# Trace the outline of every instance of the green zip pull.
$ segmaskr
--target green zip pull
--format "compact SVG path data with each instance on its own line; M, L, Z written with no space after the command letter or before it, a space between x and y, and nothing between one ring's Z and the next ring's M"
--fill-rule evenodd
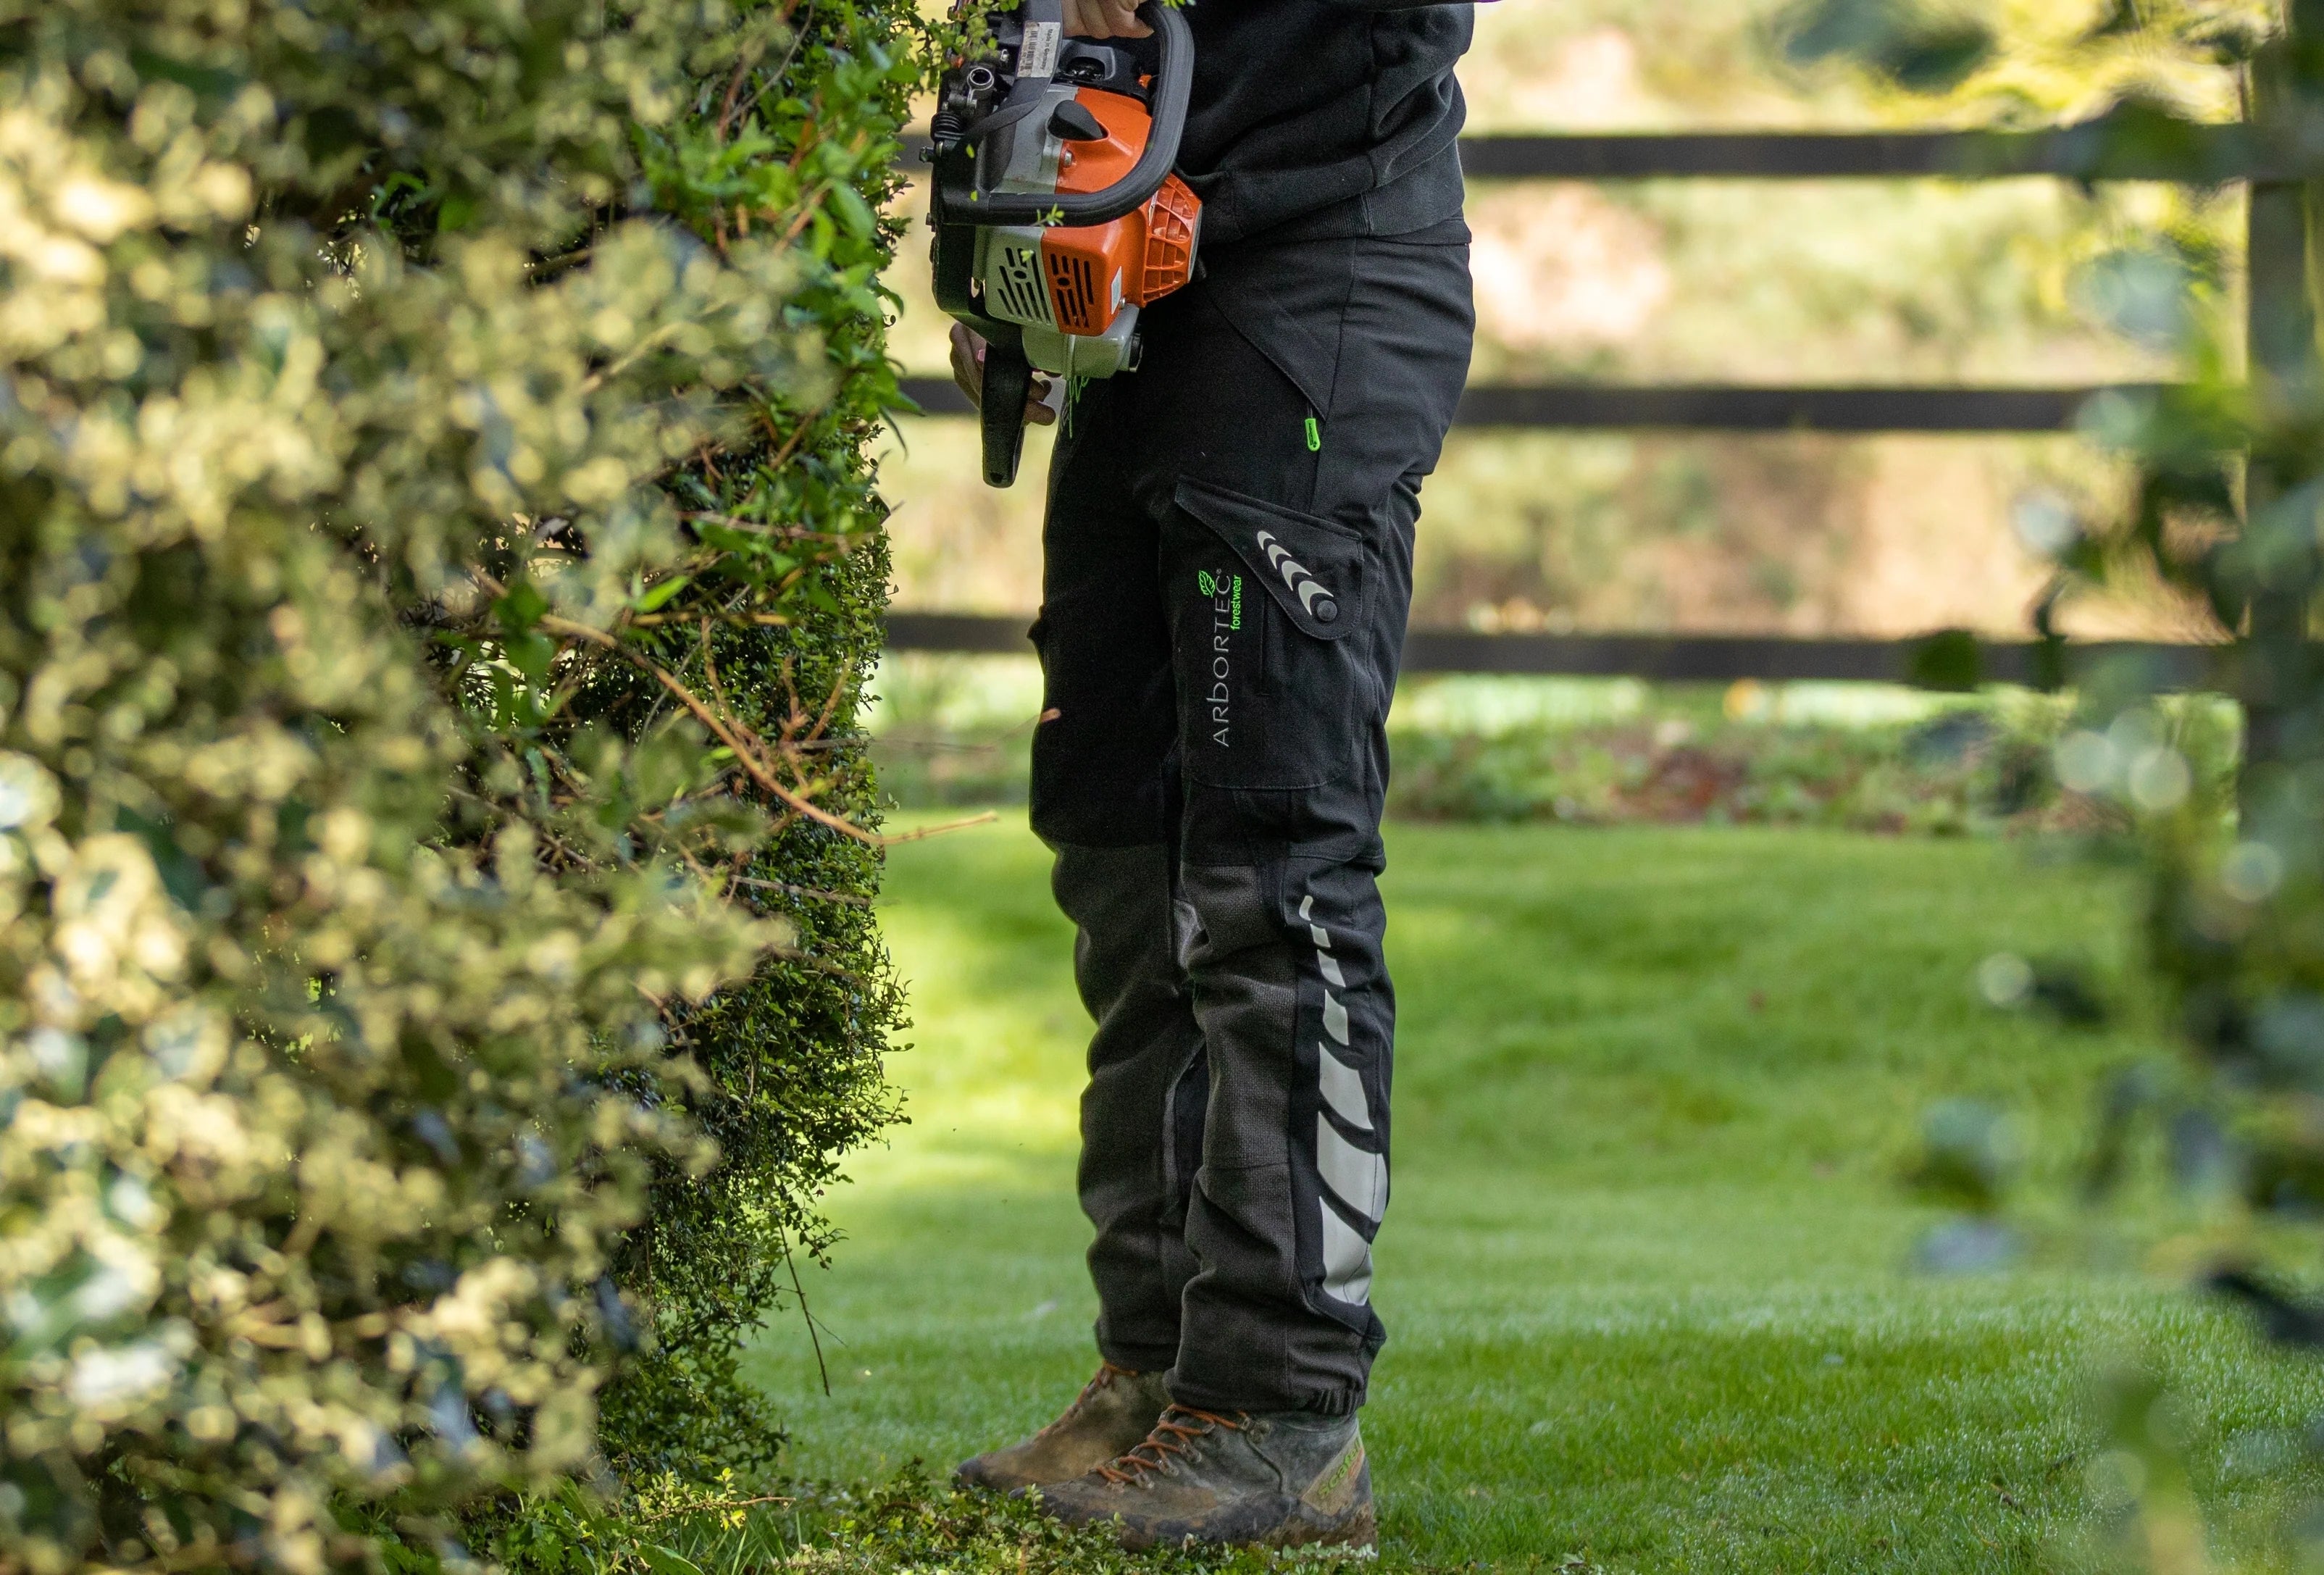
M1305 419L1305 427L1306 447L1310 452L1319 452L1322 446L1320 428L1317 418L1312 414Z

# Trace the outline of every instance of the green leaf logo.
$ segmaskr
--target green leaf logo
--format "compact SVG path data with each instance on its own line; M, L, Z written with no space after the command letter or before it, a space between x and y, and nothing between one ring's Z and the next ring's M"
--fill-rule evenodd
M1216 584L1212 574L1206 570L1198 571L1198 586L1203 595L1208 598L1216 594Z

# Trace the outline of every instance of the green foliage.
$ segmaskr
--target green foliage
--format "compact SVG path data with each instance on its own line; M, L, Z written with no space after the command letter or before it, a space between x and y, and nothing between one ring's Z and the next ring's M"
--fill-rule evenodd
M857 700L877 659L889 566L865 447L898 399L879 278L897 235L872 216L890 195L917 57L901 50L891 10L819 6L776 61L749 56L710 76L687 115L645 140L644 171L660 199L718 238L761 223L798 232L788 325L816 337L826 374L809 395L779 393L752 413L752 435L686 466L669 484L706 549L684 566L690 579L665 597L659 585L636 603L661 622L638 637L659 662L715 705L795 796L822 813L781 815L774 834L729 867L729 890L759 913L792 927L799 945L686 1017L678 1037L706 1077L689 1094L689 1110L722 1156L706 1178L662 1166L648 1225L626 1244L621 1278L647 1293L656 1311L657 1348L620 1375L606 1398L605 1447L626 1469L705 1477L718 1467L769 1465L780 1436L757 1392L735 1377L741 1343L798 1274L798 1257L820 1257L831 1240L814 1200L836 1174L837 1156L893 1118L879 1057L903 1007L869 907L881 868L879 846L846 828L876 825L876 799L857 724ZM633 667L596 674L581 709L632 734L653 726L669 693Z
M642 1463L765 1458L764 1418L706 1427L688 1409L727 1414L734 1341L771 1297L775 1266L826 1240L810 1211L834 1152L888 1118L877 1056L898 1001L864 905L880 864L852 702L872 653L886 567L863 441L895 396L875 276L894 239L875 218L916 69L881 5L572 0L485 8L434 0L0 0L0 1265L1 1564L312 1569L367 1560L373 1528L450 1549L443 1512L480 1492L593 1468L599 1391L617 1349L645 1353L609 1397L609 1449Z
M2089 756L2086 770L2138 815L2153 871L2149 928L2154 966L2177 999L2190 1080L2148 1079L2114 1106L2117 1121L2158 1104L2181 1140L2216 1144L2221 1159L2189 1175L2226 1191L2244 1222L2302 1216L2324 1200L2324 1137L2303 1114L2324 1088L2324 670L2312 633L2324 569L2318 507L2324 484L2324 371L2319 371L2311 302L2298 306L2299 322L2277 321L2285 289L2295 301L2312 289L2297 253L2253 260L2278 278L2254 283L2255 353L2246 372L2227 290L2200 268L2176 281L2173 315L2193 376L2185 386L2147 399L2107 401L2088 419L2093 435L2126 453L2138 467L2133 504L2120 517L2095 521L2061 553L2061 596L2105 588L2126 579L2160 580L2209 613L2233 650L2222 670L2250 719L2241 779L2224 783L2189 765L2201 747L2129 671L2091 697L2092 726L2065 741ZM2324 60L2314 41L2279 39L2258 51L2259 141L2282 143L2324 110ZM2192 47L2185 32L2153 29L2161 46ZM2240 1229L2223 1238L2238 1258L2250 1249Z
M2295 1349L2324 1347L2324 1318L2298 1287L2315 1276L2318 1205L2324 1202L2324 664L2315 635L2324 576L2324 363L2319 357L2313 244L2321 187L2254 187L2246 314L2207 249L2177 237L2121 260L2099 298L2125 333L2179 345L2190 379L2166 392L2096 401L2084 426L2136 468L2128 508L2089 522L2062 545L2051 606L2074 596L2160 584L2209 616L2226 649L2219 677L2244 707L2241 771L2205 769L2236 746L2212 710L2168 703L2135 667L2102 676L2055 752L2059 774L2114 802L2135 829L2149 873L2144 928L2150 972L2166 994L2180 1056L2121 1073L2107 1091L2087 1181L2093 1193L2112 1197L2155 1168L2189 1208L2171 1257L2253 1311L2268 1336ZM2158 61L2249 62L2250 129L2236 139L2199 143L2200 123L2153 94L2133 94L2117 134L2150 154L2175 155L2189 181L2236 173L2263 153L2303 160L2324 106L2324 8L2299 0L2286 9L2184 0L2178 4L2111 6L2087 47L2138 49ZM2148 1376L2132 1376L2111 1391L2111 1513L2123 1534L2114 1552L2126 1565L2171 1571L2201 1567L2204 1530L2174 1418L2187 1397ZM2269 1468L2312 1500L2313 1432ZM1998 1177L1973 1201L1990 1208Z

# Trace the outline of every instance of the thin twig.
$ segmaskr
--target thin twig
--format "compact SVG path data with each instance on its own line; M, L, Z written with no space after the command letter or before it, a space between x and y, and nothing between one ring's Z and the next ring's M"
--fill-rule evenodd
M870 532L835 532L812 530L742 519L727 514L698 511L679 512L678 517L687 523L703 522L788 539L814 539L852 544L869 536ZM822 406L809 415L820 413Z
M732 884L743 887L780 891L790 895L866 907L875 907L873 899L858 895L825 890L794 884L737 875L730 878Z
M786 615L775 613L756 613L744 615L720 614L714 621L732 626L763 627L789 627L792 621ZM686 621L694 614L666 614L656 613L635 616L628 620L629 626L641 628L656 628Z
M770 472L779 472L812 428L814 421L826 407L821 403L800 417L798 428L766 467Z
M782 1245L784 1258L809 1333L825 1395L829 1398L831 1392L827 1367L825 1362L814 1318L809 1308L797 1268L795 1257L787 1232L778 1221L775 1227Z
M734 732L676 677L602 630L546 614L538 621L539 627L549 632L584 640L607 649L655 678L727 746L752 779L796 812L841 833L876 846L882 839L811 803L780 783ZM478 574L477 578L498 596L507 593L488 576Z
M836 669L833 686L821 711L807 736L811 739L824 737L827 732L830 722L846 686L850 669L843 665Z
M733 732L674 677L651 663L623 651L623 655L650 673L730 748L752 779L794 811L841 833L875 846L884 843L881 834L870 833L816 806L779 783ZM542 627L548 627L549 620L542 620Z
M653 331L608 365L593 373L580 383L579 391L586 396L595 392L613 378L618 376L650 351L690 325L686 322L673 322Z
M731 122L735 111L740 89L752 63L752 58L746 52L738 61L734 72L726 90L724 103L716 128L716 136L722 143L725 141Z
M867 831L822 808L779 782L747 743L677 677L625 645L603 630L546 614L537 621L539 627L550 633L584 640L605 649L650 676L723 741L754 781L797 813L871 846L884 846L892 842L918 840L925 833L895 839ZM471 571L475 577L497 598L507 594L505 587L481 571Z
M881 847L899 845L997 822L1000 817L997 811L988 811L972 818L900 834L881 834L878 841Z

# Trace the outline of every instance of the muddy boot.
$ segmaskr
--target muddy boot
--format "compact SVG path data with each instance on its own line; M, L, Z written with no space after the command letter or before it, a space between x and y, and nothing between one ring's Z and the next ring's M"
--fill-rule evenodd
M955 1478L961 1484L1007 1492L1069 1480L1116 1458L1148 1436L1168 1403L1161 1373L1135 1373L1106 1362L1064 1414L1030 1438L1017 1444L976 1456L956 1468Z
M1131 1550L1195 1543L1285 1547L1320 1544L1370 1548L1376 1539L1375 1516L1369 1468L1356 1417L1326 1417L1301 1412L1225 1416L1173 1405L1139 1447L1077 1478L1041 1489L1043 1510L1072 1525L1115 1522L1122 1545Z

